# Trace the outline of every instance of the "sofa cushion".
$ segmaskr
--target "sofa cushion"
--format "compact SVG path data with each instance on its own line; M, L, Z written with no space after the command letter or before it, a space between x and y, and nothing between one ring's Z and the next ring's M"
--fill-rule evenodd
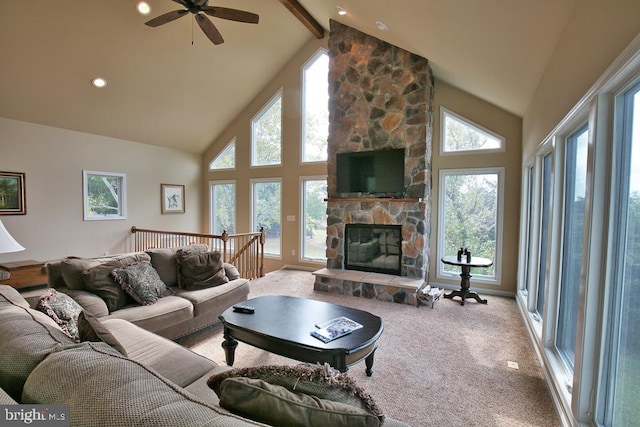
M212 287L228 282L223 265L221 253L219 251L191 253L179 250L177 253L177 260L180 267L178 279L179 288L190 289L195 289Z
M49 288L40 296L36 304L36 309L46 314L54 320L62 329L68 335L75 340L79 340L78 325L78 316L83 308L71 297L52 288Z
M83 272L100 264L102 260L98 259L91 259L68 257L61 262L61 273L67 288L75 290L85 290L85 281L83 276Z
M105 319L101 325L126 348L128 357L134 360L154 369L163 376L182 387L187 386L204 376L217 367L216 363L168 339L164 338L121 319Z
M116 338L102 323L98 318L84 311L79 314L78 321L79 340L83 342L87 341L92 342L105 342L124 356L127 356L127 352L120 342Z
M118 310L111 313L106 317L127 320L149 331L154 332L162 330L168 326L192 319L194 315L193 305L187 300L176 296L168 296L158 300L155 304L146 306L134 305L126 306Z
M129 304L133 301L129 296L114 279L111 273L114 269L124 267L138 262L151 261L148 254L141 252L139 253L126 254L104 259L98 264L88 269L83 272L84 288L89 291L101 297L105 302L110 313Z
M206 316L210 313L221 313L229 307L239 302L247 299L246 296L249 292L248 279L240 278L218 286L195 290L175 289L176 295L189 301L193 306L194 316Z
M113 269L111 274L124 291L138 303L142 305L150 305L156 302L160 298L173 294L173 291L164 284L150 262L140 262L125 267Z
M274 365L236 369L213 376L209 379L208 384L222 400L222 383L229 378L241 377L258 379L274 385L285 387L291 392L301 393L336 402L341 402L368 412L378 418L381 423L384 419L384 415L371 396L356 384L352 378L332 368L326 363L322 366L312 366L304 364L293 366L274 366ZM257 393L254 389L251 393Z
M282 386L271 384L263 380L243 377L233 377L223 380L220 386L220 406L244 417L271 425L301 426L366 427L375 427L380 426L380 421L376 416L365 410L348 404L320 398L302 393L293 392Z
M25 307L18 292L10 286L0 285L0 387L13 399L19 402L21 398L24 383L33 369L52 352L64 345L74 343L73 339L66 335L54 321L42 312Z
M26 404L52 404L63 403L69 405L69 414L72 425L97 427L130 426L148 427L155 426L215 426L226 427L258 425L200 400L160 375L154 370L121 355L104 343L88 343L81 343L52 354L33 371L25 383L22 402Z

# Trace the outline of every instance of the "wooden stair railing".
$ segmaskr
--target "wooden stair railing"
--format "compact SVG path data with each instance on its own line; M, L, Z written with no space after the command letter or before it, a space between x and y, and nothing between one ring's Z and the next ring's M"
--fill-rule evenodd
M142 229L132 225L131 231L134 236L134 251L143 251L154 248L172 248L194 244L205 244L213 251L219 251L222 255L223 261L234 265L238 270L242 278L253 279L264 276L264 253L265 233L262 227L259 232L254 232L234 234L228 234L225 230L221 235L181 232L173 232L158 230Z

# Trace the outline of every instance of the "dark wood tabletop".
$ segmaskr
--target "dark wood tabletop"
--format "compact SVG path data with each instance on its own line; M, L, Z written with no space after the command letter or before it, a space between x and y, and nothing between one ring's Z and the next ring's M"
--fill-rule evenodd
M220 318L224 326L225 350L228 365L233 365L237 340L279 355L310 363L328 363L333 367L344 372L351 365L365 359L368 375L372 374L373 355L377 346L376 343L383 331L383 322L381 318L370 313L352 308L309 299L285 296L263 296L245 301L243 305L253 306L256 311L252 314L239 313L230 308L223 312ZM316 328L316 324L341 316L345 316L363 325L363 327L330 342L324 343L310 334Z

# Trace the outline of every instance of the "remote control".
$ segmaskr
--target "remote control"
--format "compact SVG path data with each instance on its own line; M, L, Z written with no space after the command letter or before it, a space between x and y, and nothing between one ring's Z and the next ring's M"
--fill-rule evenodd
M248 314L252 314L255 312L255 308L250 306L244 305L234 305L233 308L234 311L237 312Z

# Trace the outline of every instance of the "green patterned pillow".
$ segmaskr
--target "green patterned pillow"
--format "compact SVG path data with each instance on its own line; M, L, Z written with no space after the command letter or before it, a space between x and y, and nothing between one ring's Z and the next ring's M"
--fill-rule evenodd
M343 427L377 427L381 426L381 420L371 413L359 407L336 401L320 398L302 393L290 391L285 387L268 383L260 379L241 377L232 377L223 380L220 386L220 406L241 416L266 424L293 427L320 426Z
M173 290L167 287L149 261L144 262L136 263L125 267L113 269L111 273L117 283L119 283L123 290L133 298L137 302L142 305L150 305L155 303L159 298L173 294Z
M381 424L384 420L384 415L371 396L354 382L351 377L332 368L326 362L323 366L319 365L313 366L305 364L301 364L294 366L277 366L273 365L236 369L230 370L210 377L207 384L222 399L225 392L222 386L225 380L232 378L248 378L261 380L270 384L283 387L289 391L315 397L321 399L345 404L367 412L377 418ZM248 393L256 393L254 386L246 387Z

